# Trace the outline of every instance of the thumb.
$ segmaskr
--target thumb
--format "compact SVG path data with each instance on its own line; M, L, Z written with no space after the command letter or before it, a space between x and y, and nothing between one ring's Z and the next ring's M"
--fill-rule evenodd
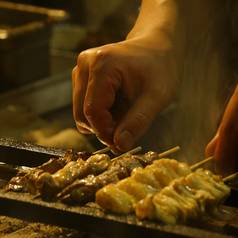
M149 95L145 95L138 98L137 99L119 123L114 132L113 139L115 144L120 151L128 151L133 147L143 134L145 134L156 117L165 107L158 106L159 102Z

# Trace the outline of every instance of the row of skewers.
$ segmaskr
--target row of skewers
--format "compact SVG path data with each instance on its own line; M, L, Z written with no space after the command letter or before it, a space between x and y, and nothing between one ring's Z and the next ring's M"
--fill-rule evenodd
M104 183L99 187L111 182L115 182L130 175L131 171L136 167L142 167L153 162L153 160L159 159L159 155L154 152L150 152L145 155L131 155L141 150L141 146L123 155L112 159L106 154L101 153L106 149L93 153L81 152L76 152L72 148L67 151L64 157L56 159L53 158L38 167L25 169L18 172L16 176L12 178L4 189L5 192L11 190L17 192L29 193L37 197L41 197L45 199L53 200L56 199L58 193L62 192L64 188L68 188L69 185L73 185L70 190L77 184L81 182L81 180L90 182L95 176L97 180L94 184ZM178 147L161 154L165 155L178 150Z
M139 151L141 146L119 157L112 159L105 153L109 148L93 153L77 152L72 149L68 150L64 157L56 159L52 159L40 166L19 171L17 175L10 180L3 190L28 193L32 194L35 198L40 197L43 199L60 201L69 204L76 204L83 205L88 202L95 201L105 210L126 214L133 212L141 219L147 218L159 220L169 224L184 223L188 219L193 219L206 213L213 215L217 212L217 206L223 203L230 194L230 189L225 185L221 176L215 175L210 171L201 169L196 170L193 174L192 170L204 163L202 162L190 167L186 163L182 163L172 159L165 159L164 157L171 153L179 150L179 146L160 154L151 151L143 155L133 154Z

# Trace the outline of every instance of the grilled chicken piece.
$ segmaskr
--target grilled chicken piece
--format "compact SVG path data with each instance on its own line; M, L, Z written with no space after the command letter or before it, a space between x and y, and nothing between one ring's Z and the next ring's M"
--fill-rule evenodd
M119 213L122 213L127 214L134 210L133 207L133 203L134 205L135 201L134 197L130 195L126 192L117 188L115 185L116 184L110 184L101 189L100 191L104 191L104 193L99 192L97 195L97 200L98 198L101 202L101 206L106 210L110 210L109 209ZM109 189L109 193L108 191Z
M149 152L144 155L132 155L128 154L124 155L121 159L114 161L106 171L101 174L97 176L90 175L86 178L81 180L77 180L72 184L67 187L61 192L56 197L63 202L68 203L73 203L84 204L91 201L95 201L95 195L97 191L105 186L110 183L116 183L121 180L129 176L133 169L137 168L141 168L151 163L159 158L158 154L154 152Z
M189 219L193 219L205 214L205 212L211 215L217 214L217 206L223 203L228 196L229 196L230 190L222 181L221 176L214 176L211 172L198 169L197 171L188 175L188 176L173 180L169 185L164 188L160 192L155 195L150 194L139 202L136 207L136 215L141 219L147 218L152 219L156 219L169 224L185 223Z
M206 206L204 209L208 211L209 214L213 215L217 214L218 204L223 204L229 195L230 191L230 188L223 183L222 178L221 176L214 175L206 170L204 173L203 169L199 169L192 175L187 177L186 180L188 186L199 191L200 190L206 191L214 197L214 201L210 204L203 204L203 202L200 202L200 204ZM203 196L199 195L198 197L199 199Z
M18 192L29 193L33 195L35 195L37 191L35 183L39 176L45 172L48 172L49 174L53 174L64 167L65 165L71 161L75 161L80 158L84 160L86 160L90 155L91 157L91 153L83 152L77 152L70 148L63 157L56 159L55 158L51 158L50 160L43 164L37 167L21 170L18 172L16 176L12 178L4 188L5 193L7 191L13 191Z
M36 181L37 194L44 198L52 198L63 189L74 182L77 179L85 178L87 175L91 174L96 175L101 173L107 169L111 163L110 157L106 154L97 154L91 156L85 161L80 158L76 161L72 161L70 162L60 170L58 170L55 174L45 173L41 174Z
M128 154L122 158L113 162L107 170L97 176L91 175L84 179L77 180L73 183L67 187L61 192L56 197L63 202L68 203L73 203L84 204L91 201L95 200L95 193L101 188L110 183L116 183L122 179L129 176L132 170L137 167L142 167L141 163L133 156Z
M171 159L167 159L163 159L155 160L152 164L147 166L144 168L136 168L132 171L131 176L120 181L116 184L114 186L108 185L101 189L96 193L96 201L103 209L107 209L111 211L116 212L122 213L127 212L133 212L137 204L140 200L145 198L149 194L155 194L160 191L163 187L168 185L172 180L191 173L189 166L184 163L179 163L178 161ZM118 191L120 193L118 190L120 190L127 193L123 193L121 194L125 196L124 200L129 194L133 199L133 204L128 203L128 208L121 206L121 212L119 210L119 205L122 198L118 196L112 196L109 194ZM114 210L115 206L118 209ZM107 203L106 207L103 206Z

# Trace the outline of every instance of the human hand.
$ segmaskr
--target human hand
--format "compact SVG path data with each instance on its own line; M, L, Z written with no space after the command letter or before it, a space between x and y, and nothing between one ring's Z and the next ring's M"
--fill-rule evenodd
M215 136L212 140L207 146L206 151L207 156L214 156L215 162L215 169L217 173L226 176L234 172L236 167L238 164L238 86L237 86L227 106L225 111L219 128Z
M176 94L180 84L181 79L177 64L171 46L164 43L159 44L156 49L148 42L136 39L123 41L115 44L111 44L100 47L87 50L81 53L78 58L78 62L72 73L73 83L73 104L74 116L78 130L83 133L95 133L99 140L103 143L109 145L115 144L119 151L126 151L132 148L138 140L148 129L153 121L162 110L169 104Z

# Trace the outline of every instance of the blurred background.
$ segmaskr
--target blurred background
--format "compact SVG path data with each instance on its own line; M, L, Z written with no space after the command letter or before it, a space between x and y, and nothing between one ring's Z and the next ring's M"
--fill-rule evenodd
M112 1L100 0L54 0L50 1L42 0L20 0L15 1L0 1L0 118L0 137L29 142L66 149L73 147L77 150L91 151L104 147L93 135L86 136L79 133L75 126L72 111L72 91L71 72L77 61L78 54L85 49L123 40L131 29L137 17L141 0L116 0Z

